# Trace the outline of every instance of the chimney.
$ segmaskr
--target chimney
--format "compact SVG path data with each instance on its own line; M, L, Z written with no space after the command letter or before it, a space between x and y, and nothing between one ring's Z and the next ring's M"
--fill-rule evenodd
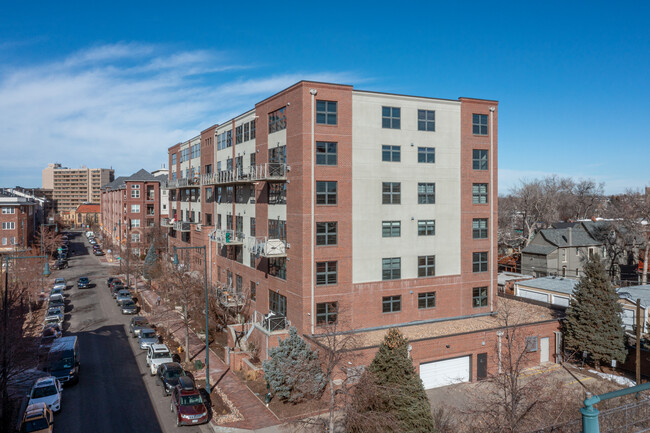
M568 230L568 245L571 246L572 246L572 227L569 227Z

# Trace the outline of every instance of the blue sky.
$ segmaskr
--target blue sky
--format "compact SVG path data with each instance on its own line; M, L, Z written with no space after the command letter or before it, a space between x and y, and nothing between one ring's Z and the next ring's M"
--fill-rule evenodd
M650 186L650 103L650 2L382 2L174 2L114 1L101 5L85 2L3 2L0 18L0 135L0 186L41 186L41 170L51 161L69 166L114 167L117 175L128 175L143 167L152 171L166 161L166 147L196 135L203 128L250 109L254 103L303 78L345 83L362 89L454 99L461 96L499 100L499 189L504 194L521 179L530 179L552 173L604 182L608 193Z

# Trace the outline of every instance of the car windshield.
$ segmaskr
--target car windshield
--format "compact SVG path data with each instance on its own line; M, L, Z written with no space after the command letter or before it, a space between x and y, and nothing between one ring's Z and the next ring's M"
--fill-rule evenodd
M36 399L46 397L53 395L55 395L57 392L56 386L52 384L47 386L35 388L32 393L32 399Z
M49 426L47 421L44 417L30 420L24 422L22 432L29 433L48 429Z
M88 278L81 278L80 277L79 282L84 283L88 282Z
M155 332L151 331L141 331L140 334L142 338L146 339L155 338L156 335Z
M57 324L59 322L59 318L57 317L48 317L45 319L45 323Z
M200 394L195 394L197 395L181 396L180 404L183 406L190 406L202 404L203 402Z
M162 351L158 352L153 352L153 359L171 358L170 352L168 351Z
M61 313L60 309L58 308L51 308L48 310L48 314L55 315L57 315Z
M64 357L66 358L55 359L50 358L50 370L55 371L53 370L69 369L73 367L73 358L71 357Z
M182 375L183 371L184 370L178 369L170 369L166 371L165 377L168 379L174 379L178 378Z
M55 284L64 283L65 283L65 279L61 278L57 278L55 281Z
M131 300L127 300L122 303L122 307L126 307L135 306L135 303Z

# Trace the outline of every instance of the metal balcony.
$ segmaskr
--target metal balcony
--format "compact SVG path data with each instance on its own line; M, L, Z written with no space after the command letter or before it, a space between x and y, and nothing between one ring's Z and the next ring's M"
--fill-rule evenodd
M242 293L238 293L231 287L227 287L218 287L216 291L217 297L220 303L224 306L230 308L243 306L245 303L245 297Z
M201 185L201 179L197 177L189 179L185 178L167 181L166 189L192 188L199 188Z
M243 184L261 181L278 182L282 182L287 180L287 174L288 168L286 164L278 163L266 163L260 165L221 171L201 176L201 185Z
M249 238L249 248L253 254L266 258L287 257L287 242L280 239L262 237Z
M162 218L161 221L161 227L172 227L174 226L170 218Z
M173 226L174 230L181 232L190 232L191 228L191 224L188 222L178 221L173 223Z
M285 332L291 326L291 322L284 316L271 311L267 314L263 314L255 310L251 319L254 325L263 330L268 334L275 332Z
M233 245L238 246L243 245L245 238L244 234L240 232L236 232L232 230L217 229L214 236L215 241L225 245Z

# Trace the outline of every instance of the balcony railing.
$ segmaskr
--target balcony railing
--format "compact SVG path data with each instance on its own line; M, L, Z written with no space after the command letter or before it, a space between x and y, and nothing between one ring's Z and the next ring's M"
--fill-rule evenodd
M232 230L222 229L217 229L214 236L213 240L220 243L228 245L243 245L245 239L245 235L243 233Z
M286 164L278 163L267 163L259 165L253 166L246 168L238 168L229 170L225 170L201 176L201 185L223 184L248 183L259 181L275 181L277 182L286 181L288 168Z
M245 297L242 293L238 293L231 287L222 286L224 287L217 287L216 292L217 297L219 301L223 306L232 308L242 306L245 304Z
M161 227L172 227L174 226L170 218L162 218L161 221Z
M201 181L199 177L189 179L185 178L167 181L166 189L172 189L193 187L197 188L201 186Z
M255 326L259 327L269 334L273 332L284 331L290 327L291 323L285 316L277 314L273 312L269 312L268 314L263 314L255 310L253 315L252 320Z
M176 231L183 232L190 232L191 228L191 224L189 222L177 221L178 222L174 222L173 227Z
M252 238L249 238L249 242L248 246L251 252L252 253L258 256L269 258L280 257L286 257L287 243L286 241L279 239L263 237L256 237Z

